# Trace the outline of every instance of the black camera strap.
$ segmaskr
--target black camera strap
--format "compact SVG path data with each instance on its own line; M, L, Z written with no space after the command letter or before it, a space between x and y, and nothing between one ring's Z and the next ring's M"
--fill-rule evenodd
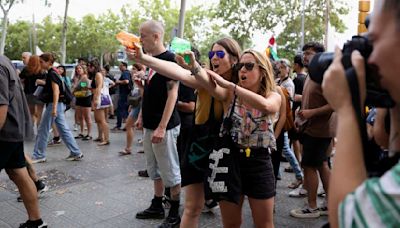
M352 99L352 104L356 114L357 121L358 123L361 136L362 144L362 148L364 155L364 160L365 164L368 159L367 157L370 155L369 150L368 146L367 148L368 142L368 138L366 126L366 122L365 103L361 104L360 101L360 92L358 80L357 75L354 68L352 67L346 70L346 75L347 81L349 85L350 90Z

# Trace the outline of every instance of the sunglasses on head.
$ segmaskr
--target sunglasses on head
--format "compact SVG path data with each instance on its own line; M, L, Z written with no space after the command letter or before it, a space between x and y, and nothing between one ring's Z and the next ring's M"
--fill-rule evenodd
M238 71L242 69L243 67L244 66L247 71L252 71L255 65L255 63L251 62L247 62L245 63L238 63L236 64L236 68Z
M210 51L208 57L209 55L209 59L212 59L214 56L216 54L218 58L222 59L223 57L224 59L225 53L224 51Z

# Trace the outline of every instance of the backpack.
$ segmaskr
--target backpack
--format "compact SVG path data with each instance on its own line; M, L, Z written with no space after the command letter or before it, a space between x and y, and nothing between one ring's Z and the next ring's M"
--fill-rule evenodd
M286 105L286 119L284 127L285 132L286 131L288 131L294 128L295 126L293 116L291 109L290 102L290 97L289 93L287 89L283 87L281 87L283 93L285 97Z
M60 99L65 105L66 103L67 109L69 109L68 107L72 101L74 97L70 89L66 84L65 80L63 80L62 76L59 75L57 70L55 69L53 69L62 83L62 88L60 88Z

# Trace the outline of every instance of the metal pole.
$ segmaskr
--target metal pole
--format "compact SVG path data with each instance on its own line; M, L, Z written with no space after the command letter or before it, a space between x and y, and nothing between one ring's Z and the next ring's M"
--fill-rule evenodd
M37 39L36 26L35 21L35 17L34 12L33 10L32 21L32 30L33 36L31 37L33 37L32 41L33 45L33 50L32 54L36 55Z
M305 0L303 0L302 3L302 10L301 25L301 38L300 51L303 48L305 40L304 28L305 20Z
M177 36L181 38L183 38L184 29L184 25L185 13L186 0L181 0L181 4L179 20L178 28L178 32Z
M326 50L328 47L328 38L329 26L329 22L330 6L330 0L326 0L326 4L325 25L325 38L324 43Z

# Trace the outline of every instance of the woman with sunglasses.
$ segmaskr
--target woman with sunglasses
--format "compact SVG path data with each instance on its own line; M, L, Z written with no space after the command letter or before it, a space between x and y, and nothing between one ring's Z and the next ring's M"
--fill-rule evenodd
M195 124L193 130L194 134L189 142L181 165L182 187L185 187L185 207L181 223L181 227L197 227L199 222L199 218L205 204L204 182L206 181L206 170L208 166L208 156L211 151L214 138L211 136L217 136L222 120L224 110L224 106L222 102L213 98L210 92L214 89L215 84L205 72L199 77L193 77L190 71L184 69L175 63L160 60L144 54L140 46L136 45L135 50L127 49L128 56L160 73L172 79L177 80L188 86L197 90L197 97L195 111ZM237 80L234 74L233 67L239 60L241 50L237 42L230 38L223 38L212 44L209 54L210 64L211 70L220 75L229 81ZM196 151L191 149L194 141L204 147L206 154L200 154ZM189 61L192 65L196 62L194 57ZM199 142L198 138L206 138L205 142ZM197 62L195 66L199 66Z
M230 148L234 155L234 161L239 168L239 172L231 175L238 175L240 179L241 193L239 204L224 200L220 202L221 211L224 227L240 227L241 223L241 210L245 194L248 198L255 226L258 227L274 227L273 220L273 211L275 191L275 181L270 153L270 149L276 149L276 145L273 127L275 122L276 114L280 110L281 104L281 97L276 88L274 83L272 66L268 59L258 52L253 50L246 50L242 55L236 69L239 71L239 83L235 84L226 80L217 74L212 72L208 72L211 78L216 82L216 86L211 93L217 98L224 102L225 115L226 117L232 112L231 118L232 124L229 134L235 144Z

